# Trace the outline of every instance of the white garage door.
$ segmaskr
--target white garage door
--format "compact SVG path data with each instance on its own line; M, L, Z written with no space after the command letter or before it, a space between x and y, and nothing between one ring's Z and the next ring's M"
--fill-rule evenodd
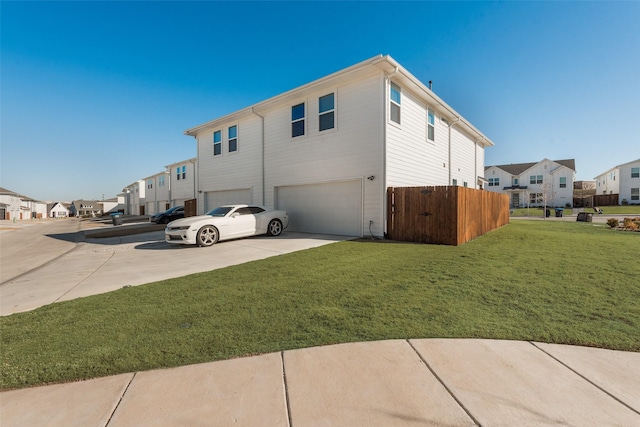
M205 205L205 213L217 207L232 204L248 204L252 203L251 193L251 189L238 189L234 190L230 190L209 192L205 193L206 200Z
M276 187L276 208L286 210L289 216L289 230L295 231L354 236L362 236L362 185L360 180L353 180L316 184Z

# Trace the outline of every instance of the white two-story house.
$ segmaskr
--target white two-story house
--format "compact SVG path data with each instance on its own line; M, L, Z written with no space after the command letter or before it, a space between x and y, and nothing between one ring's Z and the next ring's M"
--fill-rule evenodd
M164 171L143 179L145 187L145 215L152 215L159 212L162 212L170 208L170 200L171 186L169 174L169 171Z
M596 183L596 195L613 194L618 194L618 204L622 204L625 201L630 204L640 204L640 158L633 161L616 166L601 174L595 177Z
M488 182L485 188L491 191L509 194L511 207L544 206L553 206L558 207L573 206L573 183L575 179L575 160L571 159L554 161L547 159L538 162L487 166L485 170L485 176Z
M185 134L195 137L197 145L197 166L198 212L202 213L219 205L231 203L254 203L288 211L291 230L355 236L384 236L387 216L386 196L387 188L393 186L457 185L481 189L484 182L484 149L494 143L391 57L380 55L236 112L186 130Z
M138 180L123 188L123 192L125 199L125 204L124 213L130 215L145 215L146 205L145 192L146 194L146 182L143 180Z
M170 207L179 206L184 206L186 200L196 199L196 158L192 158L165 166L169 174L170 186Z

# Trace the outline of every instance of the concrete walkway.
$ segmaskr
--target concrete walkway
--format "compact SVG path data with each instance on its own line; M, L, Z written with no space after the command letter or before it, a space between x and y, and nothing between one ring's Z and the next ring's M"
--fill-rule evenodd
M354 343L287 351L252 357L160 370L126 374L79 382L4 392L0 394L0 426L270 426L297 427L324 426L366 427L423 426L640 426L640 353L515 341L426 339Z

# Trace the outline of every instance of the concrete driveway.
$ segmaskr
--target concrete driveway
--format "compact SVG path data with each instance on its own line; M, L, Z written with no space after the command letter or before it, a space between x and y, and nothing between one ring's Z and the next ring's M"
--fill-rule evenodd
M279 237L260 236L238 240L221 242L209 248L166 244L163 231L104 238L85 238L83 229L85 225L69 218L66 230L56 222L52 225L40 224L7 225L0 235L2 242L2 266L12 264L13 277L4 278L0 286L0 316L30 310L52 303L108 292L127 286L134 286L211 270L320 246L348 239L350 237L307 234L286 231Z

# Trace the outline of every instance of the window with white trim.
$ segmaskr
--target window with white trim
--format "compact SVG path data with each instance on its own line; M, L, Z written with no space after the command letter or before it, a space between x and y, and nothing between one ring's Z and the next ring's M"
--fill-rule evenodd
M632 201L636 201L640 200L640 188L631 188L631 195L630 197Z
M391 81L390 86L390 120L398 124L402 123L401 122L401 88L397 85Z
M530 203L542 203L543 199L543 194L541 193L530 193Z
M182 166L182 178L183 180L186 179L186 166Z
M238 148L238 147L237 124L228 128L228 151L231 152L235 152L239 149Z
M632 167L631 170L631 178L640 178L640 167Z
M560 177L559 180L559 187L562 188L567 188L567 178L565 177Z
M180 174L180 169L181 171L180 167L177 167L176 170L176 174L177 174L176 176L177 180L180 180L181 175Z
M488 181L488 185L491 186L499 186L500 178L498 177L494 178L489 178Z
M153 187L153 180L149 179L147 182L147 189L152 189Z
M305 103L301 103L291 107L291 134L292 138L305 135Z
M213 156L217 156L222 154L222 144L221 131L219 130L214 132L213 137Z
M429 108L427 110L427 137L428 141L430 141L434 142L435 140L435 114L433 110Z
M542 184L543 182L543 175L534 175L530 176L530 184Z
M330 93L319 98L319 131L322 131L332 129L335 127L335 100L334 93Z
M159 182L158 181L158 186L161 187L165 185L165 177L164 175L160 175L158 180Z

